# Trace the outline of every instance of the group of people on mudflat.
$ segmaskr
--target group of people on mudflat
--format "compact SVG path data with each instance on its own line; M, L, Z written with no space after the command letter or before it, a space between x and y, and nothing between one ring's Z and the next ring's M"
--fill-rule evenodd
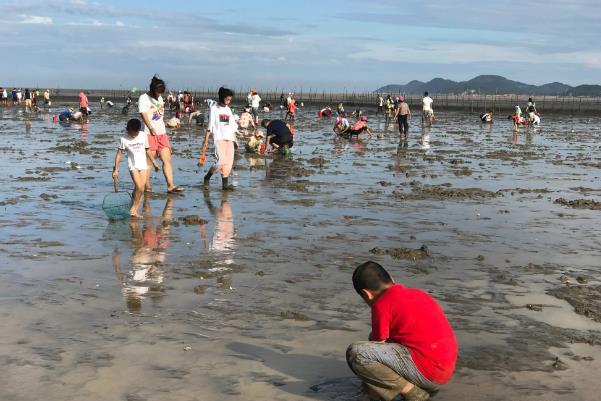
M455 335L441 307L428 293L396 283L385 269L376 262L368 261L358 266L353 274L352 281L356 291L372 310L372 331L368 340L351 344L347 350L346 357L349 367L363 382L366 390L372 397L389 401L400 395L407 401L425 401L450 379L454 371L458 350ZM174 183L171 161L171 149L163 119L165 106L162 96L166 88L165 82L156 76L151 79L149 91L140 96L138 103L140 118L131 119L127 122L126 135L120 138L113 171L113 179L118 179L121 154L126 152L128 168L135 187L131 215L135 219L144 193L152 191L149 181L149 171L151 167L158 171L160 167L156 160L160 158L169 193L181 193L184 189ZM222 177L222 189L226 191L233 189L229 179L233 164L238 124L230 107L235 94L231 89L220 87L217 101L208 100L209 120L202 147L202 153L198 163L204 164L205 153L212 135L217 161L210 168L204 178L204 184L207 188L214 173L219 172ZM264 119L261 124L266 130L266 139L262 146L274 144L280 149L288 150L294 142L290 127L285 121ZM248 123L258 124L258 94L251 90L250 110L246 110ZM400 106L398 114L409 110ZM356 113L360 120L365 122L360 113Z
M167 184L167 192L171 194L184 192L184 188L175 183L173 175L173 167L171 162L172 150L167 133L164 119L165 111L165 103L162 96L167 88L165 82L157 76L153 76L148 92L141 95L138 101L138 108L140 119L134 118L129 120L126 127L126 135L120 138L113 169L113 178L118 180L120 163L123 152L127 154L128 167L134 186L134 194L130 215L134 218L140 217L138 213L144 193L151 193L153 190L150 184L150 169L161 170L157 160L161 160L163 174ZM213 137L216 161L209 169L203 180L204 186L208 189L212 176L217 172L221 173L223 191L232 191L234 187L230 180L239 132L247 129L253 124L258 124L258 112L250 118L243 113L240 117L235 115L230 107L235 94L231 89L221 87L218 92L218 100L207 100L209 111L209 118L198 164L204 166L210 137ZM260 124L266 131L264 136L254 128L248 143L258 142L255 150L263 153L277 150L285 155L293 145L293 127L281 120L264 119ZM245 127L240 127L240 119Z

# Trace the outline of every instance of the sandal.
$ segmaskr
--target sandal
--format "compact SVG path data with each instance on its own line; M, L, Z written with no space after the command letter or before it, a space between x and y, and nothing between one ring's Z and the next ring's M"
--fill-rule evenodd
M166 191L170 194L175 193L180 193L185 191L185 189L183 187L177 186L172 189Z

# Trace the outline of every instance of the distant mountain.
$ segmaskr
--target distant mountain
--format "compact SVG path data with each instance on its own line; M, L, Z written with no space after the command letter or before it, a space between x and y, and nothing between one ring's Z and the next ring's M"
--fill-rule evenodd
M601 96L601 86L599 85L581 85L570 89L571 95L574 96Z
M436 78L428 82L423 82L414 80L405 85L387 85L376 90L375 93L387 93L394 94L398 93L413 94L420 94L427 91L432 93L455 94L469 93L490 94L507 94L560 96L564 95L581 96L601 96L601 85L584 85L573 87L559 82L555 82L538 86L511 80L501 76L493 75L480 75L468 81L457 82L440 78Z

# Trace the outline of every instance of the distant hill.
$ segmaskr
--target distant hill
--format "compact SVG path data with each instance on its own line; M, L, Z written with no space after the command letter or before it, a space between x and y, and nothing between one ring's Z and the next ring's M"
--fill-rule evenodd
M404 85L387 85L376 90L375 93L389 93L420 94L426 91L433 93L454 94L470 93L489 94L512 94L546 96L601 96L601 85L582 85L574 87L561 83L555 82L538 86L511 80L501 76L495 75L480 75L468 81L458 82L441 78L436 78L428 82L414 80Z

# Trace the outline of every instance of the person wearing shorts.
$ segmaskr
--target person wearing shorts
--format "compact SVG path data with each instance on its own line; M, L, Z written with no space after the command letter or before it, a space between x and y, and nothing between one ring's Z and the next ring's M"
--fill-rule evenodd
M127 122L126 131L127 135L120 138L119 144L115 158L112 176L115 181L118 179L120 162L122 153L126 153L129 171L134 185L133 200L129 215L134 218L139 217L138 212L141 205L146 180L149 173L148 168L148 157L150 159L148 137L146 133L142 131L142 123L137 119L132 119ZM154 160L150 161L157 170L158 166Z
M432 105L434 100L430 97L428 92L424 92L423 103L423 115L424 119L430 121L433 119L433 114L434 116Z
M155 75L152 79L147 93L141 95L138 103L140 115L144 123L145 132L147 133L150 152L153 158L160 157L163 165L163 172L167 185L167 193L176 193L183 192L184 188L175 185L173 177L173 169L171 161L172 150L166 132L165 124L163 119L164 113L164 102L162 96L166 88L164 81ZM150 176L149 174L145 187L145 192L153 192L150 183Z
M87 116L88 114L88 105L89 107L88 99L85 93L82 90L79 95L79 104L80 110L84 116Z
M209 122L203 145L203 149L207 149L209 138L212 134L217 162L212 166L204 177L203 184L205 188L209 188L211 176L217 171L220 171L222 178L222 191L230 191L234 190L234 186L229 182L229 177L233 167L235 149L236 133L238 126L234 120L234 116L229 106L233 100L234 92L226 87L220 87L218 94L219 102L212 102L210 105ZM205 160L199 159L198 165L202 165Z
M261 99L258 94L256 90L252 89L251 106L251 112L254 119L254 126L258 125L259 119L259 111Z
M32 106L32 97L33 97L32 93L29 89L25 89L25 97L24 95L25 101L25 107L26 111L27 111L31 110Z

